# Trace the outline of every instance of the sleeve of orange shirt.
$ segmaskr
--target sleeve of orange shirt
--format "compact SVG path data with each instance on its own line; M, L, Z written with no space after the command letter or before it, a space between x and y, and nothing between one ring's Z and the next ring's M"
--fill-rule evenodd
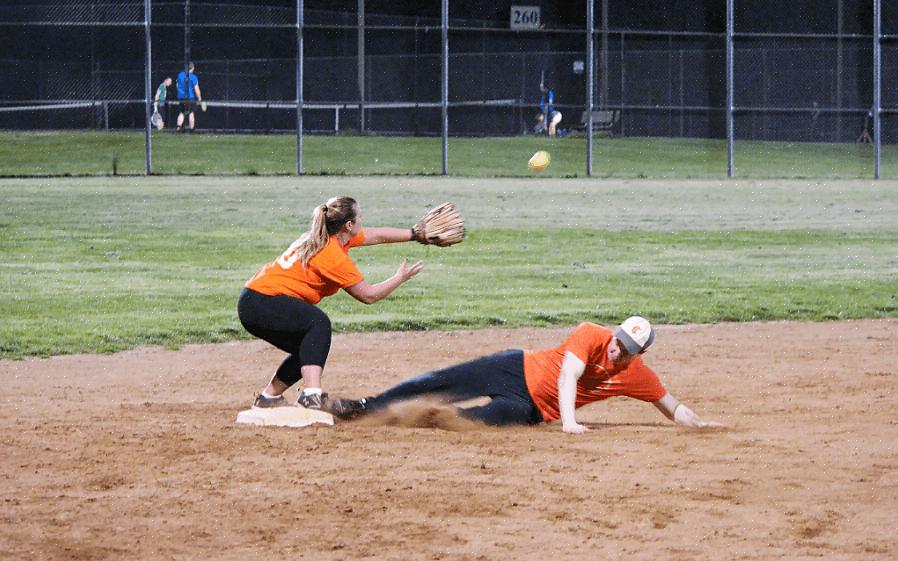
M345 247L346 250L355 247L363 245L366 238L366 232L363 227L358 234L351 238Z
M352 260L345 251L349 249L357 239L360 244L364 239L365 234L361 233L349 241L350 242L342 251L337 243L332 243L325 247L319 254L314 257L313 262L321 276L342 288L354 285L363 280L363 276L359 271Z
M604 393L609 397L616 396L625 396L648 402L654 402L660 400L667 392L657 376L643 361L641 357L637 357L627 366L625 370L612 378L613 382L603 389Z

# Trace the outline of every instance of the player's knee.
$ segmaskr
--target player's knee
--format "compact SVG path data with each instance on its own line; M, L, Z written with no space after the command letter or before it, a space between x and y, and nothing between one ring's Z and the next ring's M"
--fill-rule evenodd
M314 322L314 327L316 330L328 332L328 333L332 331L332 324L330 318L326 314L322 313Z

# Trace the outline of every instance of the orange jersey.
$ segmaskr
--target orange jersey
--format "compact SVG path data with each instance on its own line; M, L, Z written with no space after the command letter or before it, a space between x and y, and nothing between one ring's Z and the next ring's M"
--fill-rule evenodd
M550 349L524 352L524 370L527 387L532 398L547 423L560 418L558 398L558 382L561 366L566 352L571 352L586 364L585 371L578 381L575 404L577 408L593 402L615 396L626 396L650 402L658 401L667 393L657 376L638 356L625 366L616 366L607 356L608 346L613 337L613 331L593 323L581 323L560 346Z
M323 297L332 295L342 288L351 287L364 279L347 253L350 248L361 245L365 239L365 233L363 229L344 246L340 244L336 236L331 236L326 246L318 253L310 259L307 267L303 267L299 259L298 250L302 238L295 241L280 257L264 266L246 283L246 287L257 292L271 296L288 295L316 305Z

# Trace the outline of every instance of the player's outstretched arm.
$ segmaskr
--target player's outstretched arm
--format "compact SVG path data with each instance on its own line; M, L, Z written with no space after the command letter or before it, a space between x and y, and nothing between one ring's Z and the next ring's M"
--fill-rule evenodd
M369 228L365 227L365 239L362 245L364 246L391 243L406 242L414 240L411 229L407 228L381 227Z
M575 408L577 383L585 370L585 363L571 352L566 352L561 367L558 382L559 408L563 432L573 434L581 434L591 429L578 423L575 416Z
M408 259L404 258L393 276L379 283L372 285L363 280L353 286L347 287L344 290L357 300L365 304L372 304L385 298L402 284L418 274L423 267L423 262L419 261L409 266Z
M680 402L668 392L664 397L653 403L666 417L680 425L695 428L705 428L720 427L725 426L721 423L703 420L688 407Z
M455 206L449 202L445 202L425 213L419 221L411 228L407 230L392 228L365 228L365 240L362 245L373 245L381 243L390 243L410 241L415 240L422 244L444 247L460 243L464 240L465 234L464 218Z

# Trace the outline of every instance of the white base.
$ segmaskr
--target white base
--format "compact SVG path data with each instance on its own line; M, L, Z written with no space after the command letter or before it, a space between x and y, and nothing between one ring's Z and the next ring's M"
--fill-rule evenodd
M303 427L318 423L329 425L334 425L334 419L332 415L326 412L306 408L299 406L286 406L270 408L253 408L239 412L236 420L237 424L247 424L257 426Z

